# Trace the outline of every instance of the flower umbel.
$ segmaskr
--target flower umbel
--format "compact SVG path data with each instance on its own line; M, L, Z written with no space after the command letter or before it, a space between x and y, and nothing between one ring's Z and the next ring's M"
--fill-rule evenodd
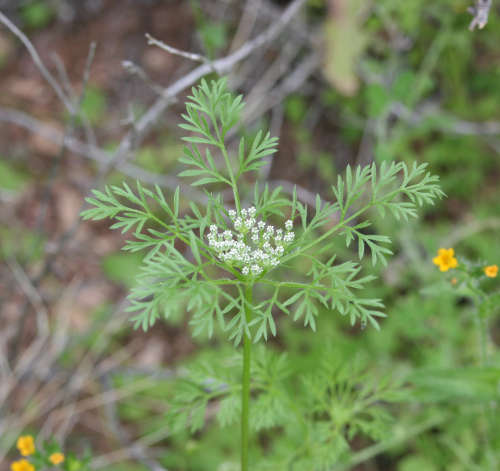
M255 206L242 210L239 216L234 209L228 212L230 219L236 231L226 230L219 233L216 225L211 225L208 237L209 244L216 252L218 257L225 262L240 269L242 274L257 276L266 269L277 266L280 258L285 253L285 247L293 241L295 235L292 231L293 225L291 220L285 221L285 232L281 229L276 229L273 225L268 225L263 221L257 221L255 217L256 213Z
M498 266L496 265L489 265L491 266L486 266L484 269L484 271L487 277L494 278L498 275Z
M438 255L433 259L433 263L439 267L440 271L445 272L451 268L455 268L458 266L458 262L454 255L454 249L452 248L447 249L441 248L438 251Z
M11 471L35 471L35 467L27 460L26 459L23 459L16 461L11 464Z
M63 463L65 458L64 454L59 452L54 452L56 453L53 453L49 456L49 460L52 464L57 465Z
M26 435L24 436L20 436L17 441L17 447L22 456L27 456L32 455L35 451L35 446L33 437L30 435Z

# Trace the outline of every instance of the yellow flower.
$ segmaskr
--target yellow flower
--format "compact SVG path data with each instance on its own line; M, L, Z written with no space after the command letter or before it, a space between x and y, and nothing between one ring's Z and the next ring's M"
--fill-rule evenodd
M489 265L491 266L486 266L484 269L486 276L493 278L497 276L498 272L498 266L496 265Z
M27 460L26 459L23 459L16 461L11 464L11 471L35 471L35 467Z
M34 453L35 451L35 446L33 438L31 435L27 435L23 436L20 436L17 441L17 447L20 452L22 456L28 456Z
M440 271L444 272L449 270L451 268L456 268L458 265L457 259L454 256L454 248L447 249L441 248L438 251L438 256L433 259L433 263L439 267Z
M57 465L63 462L65 458L63 453L57 452L55 453L54 453L49 456L49 460L52 464Z

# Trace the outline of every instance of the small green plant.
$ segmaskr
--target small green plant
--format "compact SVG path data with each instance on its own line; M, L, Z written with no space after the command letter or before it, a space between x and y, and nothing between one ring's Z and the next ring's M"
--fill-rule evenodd
M422 398L429 397L448 405L454 402L475 405L469 412L472 422L476 427L476 448L468 447L461 443L463 439L456 431L444 433L443 441L454 450L462 446L459 456L477 464L477 469L497 469L499 464L498 440L500 436L497 422L493 419L498 415L498 383L500 376L500 370L495 360L495 351L491 333L492 320L500 308L500 292L498 288L498 265L487 262L469 261L464 255L456 255L453 248L440 248L433 262L447 278L426 291L441 297L447 292L460 297L464 304L470 304L477 333L477 354L466 356L469 363L471 357L477 356L476 364L464 364L461 368L445 369L435 369L431 368L416 373L413 380L417 387L417 394L423 394ZM452 444L456 441L456 447Z
M189 167L179 175L193 180L192 185L206 187L207 204L204 210L192 202L181 212L180 188L176 188L170 205L159 187L148 189L137 183L135 192L126 184L108 187L103 191L94 190L93 197L87 200L93 207L83 212L83 219L116 219L111 228L134 233L123 249L133 252L146 251L145 257L130 296L133 326L148 330L156 321L189 312L194 335L224 335L238 348L242 343L242 355L235 360L241 372L237 384L227 378L215 381L217 358L196 373L172 402L171 416L173 430L189 426L193 432L203 427L207 403L222 397L219 420L224 425L233 421L235 413L239 414L241 425L241 470L249 470L249 423L258 424L254 428L271 427L278 423L289 426L291 422L278 420L286 400L259 394L264 386L286 378L280 359L272 359L259 349L252 365L252 345L277 335L278 312L316 330L320 308L337 311L348 318L351 324L371 325L378 329L380 317L384 317L382 300L362 296L362 290L375 276L361 274L361 265L355 261L337 259L334 248L336 236L344 238L348 246L355 241L359 260L370 256L373 264L384 263L391 253L389 237L370 232L369 213L375 210L404 221L417 215L417 208L442 196L437 177L427 173L425 165L397 163L348 168L344 177L339 176L332 190L334 201L324 203L318 195L313 212L299 201L295 191L291 199L283 197L279 189L274 190L254 184L254 192L245 191L245 184L276 150L277 139L260 130L251 138L241 137L235 153L229 147L229 132L239 126L243 102L241 96L233 96L227 89L225 79L209 82L202 81L189 98L181 127L190 133L180 161ZM329 451L331 435L327 420L318 425L316 413L335 422L334 406L329 405L331 391L328 385L318 386L314 379L304 393L316 391L323 402L315 406L312 396L300 402L316 424L311 437ZM309 469L322 469L335 458L328 454L314 462L314 456L307 461ZM224 201L221 189L230 188L231 202ZM258 394L251 414L251 392ZM346 390L351 394L357 393L354 385ZM304 272L293 269L299 262ZM334 437L345 432L346 424ZM328 373L319 375L326 381Z
M16 445L19 452L22 458L12 462L10 466L11 471L26 471L49 470L55 469L66 471L89 471L89 467L90 455L82 459L77 459L73 454L65 455L62 451L58 444L54 442L43 442L36 446L33 435L23 435L18 438Z
M500 302L500 292L496 291L488 292L488 282L498 276L498 265L494 264L480 263L474 263L462 258L459 263L453 248L446 249L440 248L437 256L433 259L433 263L438 266L441 272L446 272L453 269L455 274L450 281L451 285L456 287L457 291L462 295L470 297L474 301L476 320L479 334L480 356L480 363L482 367L487 364L487 354L490 342L488 332L487 322L498 309Z

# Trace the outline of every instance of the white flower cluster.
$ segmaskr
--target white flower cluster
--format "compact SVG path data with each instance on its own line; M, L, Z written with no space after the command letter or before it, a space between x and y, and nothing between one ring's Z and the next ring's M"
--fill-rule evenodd
M280 258L284 253L285 247L294 240L293 225L291 220L286 221L284 231L262 221L257 221L255 206L242 210L239 216L234 209L229 211L229 217L236 231L227 230L219 232L216 225L211 225L208 237L209 244L216 252L218 257L225 262L241 269L242 275L259 275L264 269L277 266Z

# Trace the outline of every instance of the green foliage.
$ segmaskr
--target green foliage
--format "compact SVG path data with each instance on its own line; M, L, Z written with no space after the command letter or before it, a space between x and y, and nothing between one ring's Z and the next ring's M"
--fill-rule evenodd
M98 124L102 120L105 115L106 107L106 97L103 91L93 86L86 87L84 98L81 105L81 113L86 116L91 124Z
M47 26L53 18L55 13L53 9L46 0L37 0L26 3L21 10L21 15L27 27L35 29L43 28Z
M271 176L277 171L321 192L322 200L333 206L322 224L310 228L316 208L307 206L304 227L299 209L293 214L295 238L279 266L255 279L252 317L249 322L240 314L245 305L237 286L245 284L237 267L223 265L206 241L210 224L229 230L228 209L238 207L233 191L232 170L241 207L255 204L260 216L277 225L292 215L293 205L283 193L255 184L255 171L239 173L238 139L244 133L243 160L247 157L258 132L232 127L223 139L230 165L230 172L210 118L213 114L221 130L220 110L209 113L191 109L197 123L185 136L206 139L203 118L216 144L176 143L152 141L137 151L137 165L159 174L172 174L179 155L185 153L189 180L207 194L208 205L191 205L179 190L177 217L163 208L162 200L173 213L175 195L132 183L128 192L118 171L112 175L99 203L108 207L98 217L116 216L117 229L126 231L127 252L104 257L103 270L108 277L132 290L133 322L146 328L168 315L168 322L181 327L186 316L198 337L196 352L187 358L166 347L154 373L121 367L111 375L121 401L117 404L120 419L151 451L164 468L174 471L240 471L238 460L242 357L228 346L227 338L238 341L249 331L257 345L252 357L250 424L252 428L251 469L340 471L357 469L451 471L499 469L500 429L498 423L498 352L499 280L484 277L483 264L500 264L497 136L484 133L484 123L500 121L500 69L495 62L500 38L500 15L493 9L487 27L472 34L467 29L471 0L447 0L443 2L384 0L367 2L369 15L357 17L351 10L333 16L326 0L309 0L305 15L320 26L327 41L326 80L315 79L285 101L282 134L288 156L274 160ZM337 178L348 162L369 162L374 154L376 181L399 160L394 180L375 194L375 200L400 188L405 174L426 161L431 171L442 175L440 185L449 198L425 211L425 219L408 221L386 204L370 206L374 193L371 179L363 184L343 216L335 194L339 189ZM91 313L89 331L72 334L58 367L71 369L83 354L101 359L124 347L126 326L111 337L100 334L115 310L108 304ZM0 258L21 264L29 277L36 276L46 246L44 237L31 229L29 211L0 228ZM223 15L228 24L213 21L194 8L198 45L210 59L222 54L239 18ZM8 205L30 184L25 169L10 160L0 160L0 192ZM29 28L44 28L54 17L55 1L20 1L21 24ZM453 245L471 276L458 270L442 275L430 261L437 248ZM107 107L102 91L91 88L83 111L94 125L101 123ZM112 471L141 471L147 468L131 456L127 462L108 465ZM487 362L481 367L480 322L486 324ZM145 337L171 341L172 331L159 328ZM39 286L45 302L55 286L53 281ZM342 172L342 205L348 200L347 177ZM8 431L0 439L5 450L13 440ZM402 191L393 198L397 204L411 201ZM134 201L143 191L147 208ZM351 166L352 193L358 168ZM344 91L358 87L354 96L340 94ZM350 10L360 2L342 1ZM145 378L149 387L133 389ZM373 323L381 330L358 328ZM366 299L380 306L358 305ZM165 363L175 371L159 369ZM335 225L336 231L322 238Z
M299 124L303 119L306 113L307 109L307 105L304 99L299 95L290 95L285 102L285 110L287 118L294 124Z
M43 250L46 240L43 235L33 232L22 230L20 228L12 227L0 227L0 256L2 259L15 257L18 261L39 261L43 255Z
M179 175L193 180L192 185L206 187L207 205L203 210L193 203L181 210L181 190L177 187L169 203L159 187L150 190L137 182L134 190L126 183L106 187L104 191L95 190L87 201L92 207L83 212L84 219L115 219L111 227L133 235L123 248L134 254L141 251L145 254L129 298L133 324L147 331L160 318L177 318L187 311L191 314L190 324L194 335L222 333L237 345L244 340L246 353L251 345L278 334L278 312L316 331L320 312L335 310L349 318L351 324L379 326L377 319L384 316L382 300L363 295L374 276L361 274L362 267L358 262L338 259L336 248L339 238L348 246L356 242L358 258L371 257L372 266L385 265L390 254L390 238L373 230L369 217L376 210L380 219L390 215L402 223L416 217L418 208L442 196L437 177L428 173L425 164L385 163L347 169L332 188L333 202L323 202L318 194L313 211L299 200L294 189L291 200L282 196L279 188L273 191L255 184L253 194L243 195L241 181L252 177L276 150L277 139L260 130L251 138L241 137L234 156L228 147L229 136L237 127L244 104L241 96L234 96L227 90L225 79L202 83L192 90L180 127L189 133L180 162L189 167ZM232 426L240 414L245 425L247 410L239 404L241 394L249 394L244 378L252 377L252 412L248 425L258 433L277 428L285 430L286 441L275 443L276 453L263 458L261 469L288 469L291 458L302 469L326 469L349 451L348 442L359 433L376 440L390 418L378 402L389 400L387 382L372 383L352 365L348 367L330 352L314 367L312 375L295 375L285 355L276 355L262 347L256 351L250 370L242 370L241 356L230 356L226 362L213 358L192 365L173 390L167 420L174 433L189 429L193 434L204 427L209 405L218 404L217 420L223 426ZM231 189L235 208L228 208L218 191L225 187ZM285 231L276 229L268 222L282 221L286 215ZM242 208L242 196L253 201L251 208ZM297 262L305 268L299 272L291 271ZM300 401L290 391L301 390Z
M113 281L122 283L130 288L135 285L135 278L142 261L142 257L139 254L133 253L126 254L122 253L114 253L116 254L111 254L105 257L102 262L102 268L107 277Z
M264 221L274 214L280 215L287 211L302 230L281 261L282 268L297 257L304 257L311 266L303 281L276 282L270 275L273 270L267 270L254 281L261 283L268 294L263 301L254 305L254 319L247 324L243 312L242 289L248 278L229 264L218 259L204 237L210 223L227 230L226 211L219 197L208 194L209 202L204 216L196 205L190 204L193 215L181 216L179 212L179 188L174 194L173 203L168 204L159 186L152 191L137 183L135 192L126 184L107 187L105 192L94 190L94 197L87 200L95 207L82 213L85 219L115 218L116 222L110 227L124 232L133 231L135 239L128 242L123 249L133 251L148 250L131 296L134 325L147 329L160 317L167 318L184 308L195 313L192 320L195 334L213 334L215 319L237 344L245 331L256 341L277 333L272 312L275 306L295 320L303 319L305 325L315 329L319 303L348 316L352 324L358 320L378 326L376 318L383 316L381 300L361 298L353 293L373 280L372 276L358 276L362 267L353 262L337 263L333 248L326 243L317 254L318 245L336 235L344 237L347 245L357 241L359 258L370 252L373 265L386 262L386 256L392 253L387 245L391 240L386 236L368 232L370 222L360 219L372 209L377 209L382 216L388 211L399 220L415 217L417 208L441 196L436 177L427 173L424 165L413 165L410 169L403 163L382 164L378 170L375 164L361 168L347 168L345 178L339 176L336 186L331 188L336 202L322 205L319 196L314 214L293 195L292 202L279 197L279 190L259 193L257 186L254 196L255 211ZM238 181L244 174L258 170L276 149L277 140L260 131L247 143L244 137L240 140L237 160L229 157L225 139L229 131L237 124L243 105L241 96L233 97L226 89L224 80L209 83L203 81L189 99L181 128L194 134L184 138L191 146L185 146L181 162L190 167L179 175L196 179L192 185L226 184L232 189L238 213L241 211ZM191 256L187 258L175 245L177 240L190 248ZM209 273L210 266L218 267L226 273L213 279ZM225 166L215 162L214 151L218 151ZM336 217L339 221L331 227L331 220ZM330 254L324 261L321 254Z
M32 469L38 470L57 469L63 471L90 471L91 467L90 464L92 456L88 449L80 459L73 452L64 453L60 445L54 440L44 441L34 444L34 450L27 455L23 453L23 458L11 464L11 469L15 469L16 463L21 463L22 467L24 461L28 461L31 465ZM31 435L26 435L21 438L28 438L35 440Z
M389 381L387 376L367 374L363 362L358 358L346 362L339 355L339 349L322 347L318 349L318 356L312 355L317 364L304 368L300 363L294 362L285 354L262 348L255 349L252 367L253 393L251 428L271 444L265 457L254 457L254 469L284 471L293 463L301 469L321 470L328 469L349 453L349 442L355 437L362 437L378 440L386 438L389 434L388 429L393 420L385 405L399 399L400 386ZM188 428L194 431L203 428L209 429L212 421L232 431L239 420L241 390L239 386L242 356L222 351L202 354L183 371L182 376L175 381L169 396L170 408L166 418L172 429L179 433ZM206 414L208 407L215 413ZM194 469L209 469L202 467Z
M228 29L226 23L212 21L202 12L199 0L190 0L190 5L195 17L196 24L196 28L208 58L213 59L216 57L217 53L225 47L228 41Z
M8 163L6 160L0 159L0 188L13 191L17 191L21 190L25 185L29 179L27 173L23 171Z

